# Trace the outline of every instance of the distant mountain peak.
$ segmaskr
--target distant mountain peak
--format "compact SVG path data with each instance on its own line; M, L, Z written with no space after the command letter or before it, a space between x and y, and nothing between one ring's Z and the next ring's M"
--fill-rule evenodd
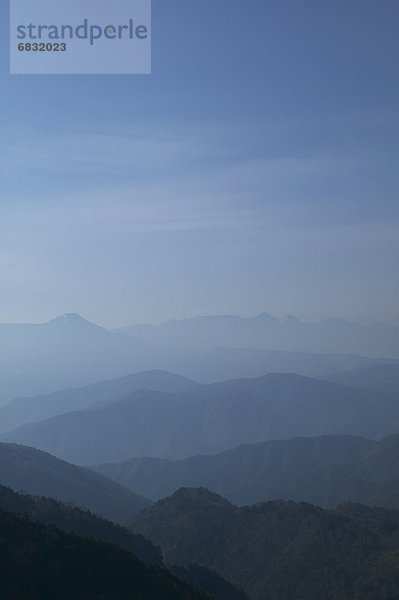
M70 323L72 322L76 323L77 322L84 323L82 322L90 323L90 321L89 321L77 313L64 313L50 320L49 323L62 322L66 322Z
M72 322L81 321L87 321L82 316L77 313L65 313L60 315L53 320Z
M94 329L106 331L102 327L86 319L77 313L64 313L47 322L45 325L52 327L70 327L82 330L83 329Z

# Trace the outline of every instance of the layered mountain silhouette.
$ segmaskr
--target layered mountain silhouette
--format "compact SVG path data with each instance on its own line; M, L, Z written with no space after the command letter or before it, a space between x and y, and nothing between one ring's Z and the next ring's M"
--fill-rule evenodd
M179 461L149 458L132 459L121 463L112 463L92 467L98 472L152 499L157 500L171 494L181 487L205 487L220 494L236 504L243 505L279 498L287 500L304 501L326 507L331 507L346 501L376 504L399 509L399 435L394 435L377 442L354 436L328 436L271 441L258 444L245 445L213 456L198 456Z
M124 377L113 379L82 387L69 389L49 394L26 398L15 399L4 406L0 408L0 432L8 431L22 424L36 422L54 416L76 410L84 410L90 407L99 406L115 399L142 389L158 391L181 393L201 389L201 385L178 375L173 374L166 371L156 370L132 374Z
M64 530L78 535L116 544L134 553L136 557L147 563L162 566L162 555L160 549L147 540L143 536L134 534L125 528L90 512L83 510L72 505L60 502L52 498L26 494L19 494L7 487L0 485L0 509L16 513L33 521L38 521L47 525L53 524Z
M292 374L270 374L259 378L235 380L203 386L190 392L176 393L142 390L94 408L67 413L50 419L22 426L1 436L3 441L23 444L42 449L58 457L80 464L96 464L146 456L159 458L180 459L199 454L213 454L243 444L302 436L309 437L332 434L348 434L377 439L399 430L399 408L384 396L371 392Z
M353 504L342 505L333 510L325 510L308 504L278 501L238 508L221 497L204 489L181 488L171 497L161 500L149 509L139 514L131 524L132 530L142 533L161 548L167 561L183 565L196 562L214 569L233 584L241 586L251 600L291 600L298 597L308 600L361 600L374 598L392 600L399 595L398 565L399 553L399 513Z
M135 360L145 356L146 350L145 344L123 335L113 334L75 314L65 314L47 323L38 325L26 324L14 324L0 325L0 351L2 358L0 365L0 400L3 404L14 397L49 392L59 389L86 384L115 376L123 375L134 370Z
M329 377L329 379L343 385L366 389L387 395L397 398L399 386L399 364L391 363L383 363L378 365L374 365L358 370L349 371L342 373L337 373Z
M166 346L217 347L272 348L276 350L318 353L349 353L375 357L385 356L399 359L399 328L383 323L367 326L336 318L324 320L320 322L304 322L291 315L281 319L263 313L255 317L245 318L231 315L217 316L204 316L181 320L172 320L157 326L147 325L134 325L117 330L152 344L162 344Z
M133 533L127 529L97 516L91 513L53 499L40 496L33 496L26 494L17 494L9 488L0 485L0 511L8 511L42 524L55 526L61 530L94 540L105 542L109 542L127 550L144 563L165 568L161 551L142 535ZM195 588L209 593L214 600L247 600L246 596L241 591L221 577L218 573L203 566L193 564L187 567L169 565L167 569L181 580L187 582ZM108 598L114 598L117 587L114 583L113 589L106 588L99 590L100 595L106 593ZM48 541L44 539L38 550L45 554L50 550L51 536ZM168 590L158 589L159 597L163 599ZM77 589L73 596L81 599L81 589ZM154 572L155 579L161 574L159 570ZM33 585L29 592L30 599L34 589ZM205 595L197 594L196 598L205 598ZM59 589L59 596L64 593L64 589ZM75 561L77 557L72 554L70 558ZM12 515L6 515L6 520L10 519ZM175 583L184 590L185 586ZM48 593L44 588L42 593ZM79 546L74 550L78 551Z
M0 433L9 431L23 424L35 422L76 410L82 410L101 405L133 392L144 389L164 392L181 393L205 390L201 384L176 374L161 370L152 370L132 374L119 378L99 382L95 384L27 398L17 398L0 408ZM328 379L337 383L351 387L355 387L391 397L393 403L395 403L399 381L399 365L394 363L384 363L357 370L330 375Z
M123 522L151 503L149 500L114 482L92 471L62 461L44 452L28 447L12 444L0 443L0 483L17 491L23 490L34 495L47 496L88 509L93 512L115 521Z
M123 333L110 332L75 314L65 314L47 323L37 325L27 324L16 324L0 325L0 406L18 397L27 397L90 384L140 371L159 369L171 371L201 382L209 383L235 377L256 377L268 372L295 372L302 375L319 377L375 364L375 360L349 354L347 349L343 350L344 354L315 354L303 352L284 352L275 350L265 337L264 348L242 347L217 347L212 343L207 347L177 347L175 343L168 346L143 341Z

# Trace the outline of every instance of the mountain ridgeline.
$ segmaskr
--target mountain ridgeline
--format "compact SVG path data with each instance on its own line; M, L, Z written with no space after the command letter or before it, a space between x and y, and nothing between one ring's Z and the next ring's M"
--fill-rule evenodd
M89 510L111 520L123 522L130 518L139 511L151 504L149 500L97 473L65 462L36 449L19 445L0 443L0 483L18 491L23 490L34 495L48 496Z
M399 435L394 435L377 442L354 436L326 436L311 438L297 438L245 445L213 456L198 456L179 461L149 458L132 459L121 463L110 463L91 467L104 475L154 500L170 495L181 487L205 487L239 505L251 504L277 498L288 500L303 501L325 507L331 507L346 501L380 505L399 509Z
M132 553L117 545L84 538L38 522L33 522L12 512L6 512L0 509L1 546L0 551L0 597L12 600L55 600L89 599L106 600L172 600L211 600L204 594L196 591L187 584L179 580L165 569L143 563Z
M231 316L199 318L109 332L75 314L66 314L42 325L0 325L0 334L0 456L0 596L12 600L72 600L161 600L397 600L399 596L399 329L382 324L368 327L336 319L307 324L291 316L281 321L265 313L249 320Z
M161 547L166 561L182 565L196 562L214 569L230 582L241 587L250 600L290 600L294 598L312 600L394 600L399 594L398 562L399 558L399 513L353 504L345 504L333 510L327 510L303 503L276 501L238 508L221 497L202 488L194 489L182 488L171 497L161 500L149 509L139 514L131 524L132 531L139 532Z
M293 372L312 377L320 377L354 369L359 369L381 362L381 356L398 358L396 329L384 326L385 345L379 342L374 351L362 342L357 344L357 354L368 354L375 358L356 356L344 340L341 347L327 350L318 344L292 344L274 345L274 338L260 325L271 320L261 316L251 324L251 320L212 318L210 327L207 319L196 321L195 329L188 338L173 332L166 346L160 338L150 342L121 332L110 332L75 314L68 313L43 324L14 324L0 325L0 406L18 397L27 397L46 394L72 387L83 386L135 372L158 369L172 371L201 382L208 383L236 377L255 377L272 372ZM236 321L249 326L250 336L243 344L241 337L231 334L230 339L217 338L217 331L234 331L232 324ZM336 325L329 327L306 324L305 331L320 330L320 336L326 342L331 339L331 329L334 333L340 328ZM355 332L364 330L353 324L340 325L345 329L349 328L351 337L363 338ZM378 329L369 328L367 335L375 341L381 337ZM175 325L185 327L189 322Z
M255 317L245 318L232 315L195 317L190 319L168 321L157 326L147 325L134 325L116 330L117 332L131 335L142 341L155 345L196 347L272 348L276 350L321 353L357 354L374 357L388 357L399 358L399 328L383 323L368 326L350 322L343 319L326 319L320 322L304 322L291 315L281 319L263 313Z
M147 540L143 536L132 533L125 528L90 512L77 507L70 503L63 503L51 498L37 495L19 494L7 487L0 485L0 509L16 513L33 521L37 521L49 525L54 525L63 530L84 537L116 544L128 550L141 560L147 563L162 566L162 555L160 549Z
M40 422L24 425L11 432L1 435L1 440L39 448L65 460L83 465L120 461L143 456L161 458L180 459L199 454L214 454L244 444L302 436L308 437L343 434L378 439L399 430L399 407L390 396L334 383L292 374L269 374L259 378L232 380L216 384L200 385L183 381L187 391L175 393L152 390L140 390L123 397L97 404L87 409L62 414ZM179 385L183 382L178 378L174 382Z
M165 567L160 549L139 534L135 534L123 527L75 507L46 497L17 494L9 488L0 485L0 519L6 527L11 525L9 533L18 537L16 514L39 524L37 532L47 532L40 525L51 525L50 540L58 537L54 527L79 537L117 545L133 554L130 558L130 563L134 564L133 557L147 564L137 569L136 578L142 577L142 571L152 573L153 584L163 582L158 591L160 598L169 593L168 587L184 590L184 598L206 598L206 594L196 594L180 583L183 581L210 594L214 600L247 600L246 596L214 570L195 564L185 567L169 564L169 572L174 574L180 581L175 581L164 572L160 579L160 569ZM118 583L100 577L100 586L88 578L82 587L70 588L70 582L60 591L60 595L67 593L68 598L84 598L92 596L81 595L85 585L92 592L97 589L96 598L118 598L121 591ZM24 590L19 597L35 597L36 593L40 599L49 593L42 572L38 569L42 583L33 580L32 566L26 561L20 574ZM60 544L58 548L59 568L65 577L74 560ZM48 544L45 537L35 545L44 558L44 564L40 565L42 571L52 566L50 557L47 552ZM12 598L18 588L10 578L9 573L5 573L3 584L7 598ZM113 559L121 569L120 551L109 547ZM63 541L77 543L76 550L83 550L82 539L65 537ZM125 591L137 599L137 587L130 583ZM32 545L32 541L28 536L19 541ZM10 542L3 537L4 527L2 527L2 544ZM159 567L157 571L148 569L148 565ZM54 583L54 595L60 582ZM27 529L33 529L27 521ZM147 596L151 598L150 587ZM30 577L29 590L27 581ZM75 581L74 586L80 585ZM123 595L122 598L132 597Z
M163 392L184 393L201 389L201 385L181 376L160 370L154 370L136 373L119 378L103 381L86 386L59 391L48 394L25 398L19 398L12 401L0 408L0 432L6 432L24 424L36 422L58 415L73 411L78 411L98 407L119 398L144 389Z

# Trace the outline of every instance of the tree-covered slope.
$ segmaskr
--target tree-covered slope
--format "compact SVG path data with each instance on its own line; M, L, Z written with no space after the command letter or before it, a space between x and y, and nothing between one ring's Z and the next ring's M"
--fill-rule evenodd
M130 552L116 545L80 537L40 523L30 521L14 513L0 510L0 597L11 600L161 600L206 600L206 595L195 591L187 584L180 581L164 569L142 563Z
M41 496L33 496L26 494L19 494L7 487L0 485L0 508L5 511L15 512L34 521L38 521L48 525L52 524L63 530L82 536L116 544L134 553L138 558L144 562L158 565L162 565L162 556L160 550L142 536L134 534L124 527L69 504L62 503L54 499Z
M308 504L278 501L238 508L219 496L204 489L189 489L183 488L169 498L160 501L136 517L132 525L135 532L140 532L162 548L166 560L185 565L195 561L214 569L231 582L242 587L252 600L349 600L393 600L399 597L399 513L360 505L348 504L333 510L325 510Z
M187 582L195 588L203 591L211 595L216 600L248 600L247 595L239 588L233 585L222 577L217 572L202 565L194 564L187 565L189 566L168 565L168 569L180 579Z
M127 529L91 513L53 499L40 496L31 496L27 494L18 494L9 488L0 485L0 509L16 513L33 521L38 521L47 525L54 525L60 529L83 537L115 544L133 553L137 558L145 563L160 566L164 566L162 554L159 548L155 546L140 534L135 534ZM203 566L192 564L187 567L169 565L167 569L181 580L185 581L196 589L205 591L216 600L248 600L243 592L224 579L217 573Z

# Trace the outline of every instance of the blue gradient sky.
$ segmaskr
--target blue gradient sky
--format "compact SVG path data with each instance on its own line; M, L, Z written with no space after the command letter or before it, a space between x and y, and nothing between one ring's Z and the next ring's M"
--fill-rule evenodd
M399 217L398 182L399 133L398 108L399 5L397 1L340 0L153 0L153 72L152 76L8 76L8 11L1 7L0 142L0 322L45 321L62 312L77 312L107 327L224 312L247 315L266 311L281 317L288 312L311 321L334 315L365 322L383 320L399 323Z

